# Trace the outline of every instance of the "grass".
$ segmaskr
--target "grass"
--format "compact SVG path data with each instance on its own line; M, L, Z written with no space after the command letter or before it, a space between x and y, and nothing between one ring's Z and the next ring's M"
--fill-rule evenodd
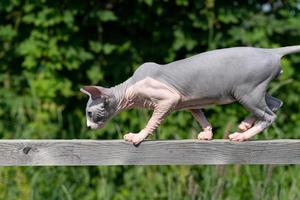
M68 200L75 199L85 200L100 199L114 199L119 200L124 199L179 199L191 199L195 200L220 199L260 199L281 200L300 199L299 189L300 185L300 173L299 166L287 165L276 166L274 165L231 165L223 166L125 166L103 167L8 167L0 168L0 198L13 200L18 199L26 200L27 199L64 199Z

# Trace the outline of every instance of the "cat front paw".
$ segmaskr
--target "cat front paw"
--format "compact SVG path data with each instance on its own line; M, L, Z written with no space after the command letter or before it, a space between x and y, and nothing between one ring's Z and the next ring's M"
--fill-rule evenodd
M127 142L132 142L132 140L134 136L135 135L137 135L133 133L129 133L124 135L124 140Z
M124 134L124 139L125 141L133 144L136 145L140 144L147 136L147 135L142 132L138 133L129 133L125 135Z

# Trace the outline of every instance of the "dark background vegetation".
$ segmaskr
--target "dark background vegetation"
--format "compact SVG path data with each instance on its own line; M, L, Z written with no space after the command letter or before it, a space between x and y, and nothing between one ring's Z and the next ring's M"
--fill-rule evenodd
M75 138L94 139L119 139L129 131L138 131L143 127L150 115L149 111L135 110L122 113L112 120L103 130L86 130L84 109L87 98L79 92L80 86L93 84L109 87L122 82L132 75L133 71L144 62L166 63L212 49L238 46L275 47L300 44L300 0L273 0L267 1L241 0L226 1L216 0L197 1L179 0L165 0L161 1L147 0L113 0L109 1L89 0L40 0L0 0L0 137L4 139L71 139ZM232 165L230 166L141 166L93 167L12 167L0 168L0 199L80 199L84 200L97 199L300 199L300 166L248 166ZM280 79L272 83L269 89L270 93L284 101L284 105L279 112L277 122L255 139L300 138L300 55L291 55L282 60L284 72ZM200 129L198 125L188 112L174 112L162 125L153 139L176 139L195 138ZM230 132L235 131L237 125L248 113L238 105L208 107L205 112L214 126L215 138L223 138Z

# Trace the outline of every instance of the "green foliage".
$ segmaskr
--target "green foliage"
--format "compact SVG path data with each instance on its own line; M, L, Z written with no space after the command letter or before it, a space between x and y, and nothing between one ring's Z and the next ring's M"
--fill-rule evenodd
M138 131L143 127L150 115L149 111L134 110L122 113L114 119L102 130L86 130L84 112L86 97L79 92L79 88L83 85L95 84L109 87L126 80L141 63L151 61L161 63L170 62L211 49L235 46L244 46L275 47L300 44L300 0L263 2L235 0L230 2L217 0L193 1L182 0L170 1L141 0L135 1L71 1L67 0L59 1L48 0L36 1L1 0L0 8L0 136L7 139L18 138L52 139L57 138L86 138L97 139L120 138L128 131ZM197 166L79 167L13 167L0 169L0 199L6 199L143 199L299 199L299 167L295 166ZM278 118L275 124L257 138L259 139L300 138L300 71L297 67L300 63L300 55L293 55L282 59L284 73L280 79L271 84L270 93L284 101L284 106L278 113ZM200 129L198 125L188 112L176 112L167 118L154 137L158 139L170 139L195 138ZM238 122L248 113L238 105L208 107L205 112L213 125L216 138L223 138L230 132L235 131Z

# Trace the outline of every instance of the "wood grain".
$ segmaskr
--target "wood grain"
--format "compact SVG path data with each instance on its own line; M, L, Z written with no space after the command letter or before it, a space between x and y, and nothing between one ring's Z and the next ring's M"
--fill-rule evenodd
M200 141L196 140L168 140L146 141L137 147L127 143L122 140L0 140L0 166L48 166L95 165L189 165L212 164L300 164L300 140L272 140L250 141L239 143L234 143L227 140Z

